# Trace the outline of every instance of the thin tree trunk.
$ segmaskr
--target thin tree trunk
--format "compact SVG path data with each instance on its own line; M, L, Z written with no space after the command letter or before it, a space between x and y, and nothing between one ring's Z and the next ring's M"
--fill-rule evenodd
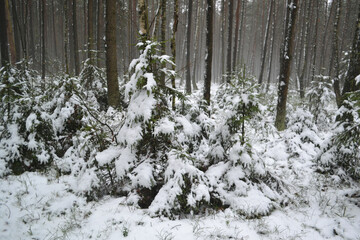
M189 3L188 6L189 7L188 11L188 15L187 20L188 20L187 31L187 35L186 58L186 92L189 94L191 94L191 77L190 68L191 70L190 61L190 55L191 34L192 16L192 0L189 0L188 3Z
M15 47L17 51L16 52L16 62L19 61L20 61L21 55L21 49L22 51L21 44L21 40L19 26L20 25L19 23L17 11L16 6L16 2L15 0L11 0L12 19L13 20L14 32Z
M282 52L280 59L280 67L279 82L278 97L277 110L276 115L275 126L280 132L286 128L286 124L285 120L286 116L286 106L290 75L290 71L293 52L293 47L295 36L295 28L296 18L297 12L298 0L287 0L286 22L285 26L286 26L283 43Z
M171 50L173 58L174 63L176 64L176 34L178 26L178 20L179 16L178 15L179 5L178 0L174 0L174 11L173 16L174 20L173 25L171 43ZM175 76L172 76L171 79L172 88L176 89ZM175 94L173 94L172 99L172 109L175 110ZM172 68L173 71L175 71L177 66L173 65Z
M65 26L64 33L64 45L65 63L65 72L68 76L69 74L69 55L68 51L69 47L69 32L68 15L69 17L68 9L68 5L66 0L65 1L63 6L64 8L64 22Z
M196 83L197 75L197 68L201 68L200 67L197 61L199 53L200 52L201 52L201 48L200 47L200 51L198 49L201 44L200 31L200 25L201 15L200 11L201 7L199 3L200 2L197 2L198 6L197 7L197 11L195 17L195 35L194 39L195 41L195 45L193 51L193 71L192 80L193 90L198 90Z
M271 19L271 15L274 2L274 0L271 0L270 5L269 13L268 15L266 29L263 46L262 51L262 55L260 71L258 83L261 84L262 84L263 80L263 75L265 63L266 54L267 50L268 39Z
M306 26L304 38L304 46L303 48L305 52L304 55L304 63L301 74L299 79L300 93L300 97L302 100L305 96L305 89L304 91L305 85L305 80L304 80L308 64L308 60L307 60L309 53L309 48L308 46L310 42L310 33L309 35L310 27L310 21L309 23L310 16L310 12L311 0L308 0L307 12L305 26Z
M96 57L97 61L97 65L98 67L102 67L102 63L103 39L103 27L104 23L103 19L104 13L103 0L98 0L98 9L97 20L98 18L97 25L97 55ZM116 4L112 7L116 8ZM115 23L116 25L116 22Z
M107 76L108 98L108 102L110 107L116 108L120 108L120 97L118 80L117 63L116 35L116 0L106 0L106 70Z
M341 96L339 80L340 71L339 66L339 41L338 37L340 17L341 11L341 0L334 0L333 4L336 4L336 12L333 31L332 42L332 55L330 61L330 73L329 75L333 77L333 85L336 98L336 101L339 108L341 105Z
M161 0L161 52L164 56L166 52L166 42L165 44L166 38L166 0ZM160 85L165 86L165 73L161 72L160 77ZM165 68L166 66L166 64L162 64L162 66L160 67Z
M5 0L0 0L0 40L1 60L1 64L3 67L7 65L9 62L8 40L6 29L7 28L6 17L6 11Z
M240 22L240 16L241 0L239 0L237 1L236 16L235 33L234 51L233 52L232 70L233 71L237 70L236 69L237 52L238 44L239 32L241 31L240 28L239 24Z
M211 81L212 75L212 70L213 40L213 1L211 0L207 0L207 4L206 25L206 45L205 64L204 85L204 99L209 106L210 104Z
M58 56L57 51L57 39L56 35L57 31L55 20L56 9L55 9L54 5L54 1L51 1L51 7L53 12L52 15L52 25L54 46L54 54L56 57ZM65 21L67 21L68 16L65 11L66 16L65 14ZM65 0L66 1L62 4L64 4L64 8L66 4L67 6L67 1Z
M9 0L5 0L5 13L6 11L7 34L10 52L10 61L12 65L15 65L16 61L16 51L14 35L12 20L10 12Z
M87 11L88 19L88 56L89 62L91 65L94 64L93 59L94 41L94 27L93 22L94 24L93 17L93 9L94 5L93 4L93 0L88 0L88 13Z
M226 4L225 5L225 0L222 0L221 5L222 3L221 12L221 19L223 19L222 23L221 32L221 39L222 43L221 50L221 78L223 83L224 81L224 75L223 77L225 70L225 64L226 60L225 56L225 48L226 40L225 42L226 35L225 37L226 27L226 12L225 8Z
M341 104L344 104L344 100L347 100L348 96L347 92L348 93L358 91L360 90L360 84L358 80L357 82L356 76L357 78L360 74L360 5L358 2L358 14L356 23L356 27L354 36L352 48L350 56L350 60L348 70L345 79L342 95L342 99ZM351 115L349 118L353 118Z
M45 45L45 14L46 0L42 0L41 3L41 76L43 87L45 87L45 65L46 61L45 50L46 46Z
M233 19L233 1L235 0L229 0L229 23L228 38L227 55L227 73L229 76L227 77L227 81L230 81L230 77L232 69L231 55L232 47L232 43Z
M76 4L77 0L74 0L72 1L73 5L72 4L73 12L73 33L74 57L75 71L75 75L78 76L80 72L79 54L78 47L78 41L77 22L77 6Z
M145 0L139 0L139 6L140 24L140 34L143 39L143 40L148 39L148 17L147 8Z
M275 12L276 5L275 5L272 11L272 19L273 17L272 24L272 30L271 47L269 57L269 68L267 77L267 81L266 92L268 92L270 84L271 78L272 67L273 57L274 46L275 38L275 28L276 14L276 10ZM275 2L274 4L276 4Z
M319 15L319 2L317 1L315 2L316 6L316 11L315 28L315 32L313 37L312 50L313 54L312 55L312 59L311 76L311 82L314 81L315 73L316 64L317 50L317 41L318 33Z

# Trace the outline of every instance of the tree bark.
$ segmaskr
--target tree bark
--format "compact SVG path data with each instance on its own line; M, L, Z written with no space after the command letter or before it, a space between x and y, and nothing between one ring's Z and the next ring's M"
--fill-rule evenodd
M46 46L45 48L45 14L46 0L42 0L41 3L41 77L43 85L44 88L45 86L45 65L46 61L45 56L46 51L45 50Z
M189 94L191 94L191 75L190 71L191 67L190 58L191 35L192 16L192 0L189 0L188 3L189 3L188 6L189 7L188 11L188 15L187 20L188 20L187 31L187 35L186 40L187 38L186 53L186 92Z
M106 0L106 70L107 76L108 98L108 102L110 107L116 108L120 108L120 97L118 80L117 63L116 35L116 0Z
M266 92L268 92L271 80L272 65L273 59L274 46L275 38L275 28L276 14L276 10L275 12L276 5L275 5L273 9L272 18L273 18L272 23L272 31L271 46L269 60L269 68L267 77L267 81ZM277 3L273 3L275 4Z
M89 64L94 64L93 59L94 41L94 31L93 22L94 24L93 17L93 9L94 5L93 4L93 0L88 0L88 13L87 11L88 19L87 17L88 23L88 54Z
M285 120L286 116L286 106L287 98L289 83L291 63L293 52L293 47L295 36L295 27L297 12L298 0L287 0L287 5L285 31L282 49L282 53L280 57L280 70L279 79L278 98L276 118L275 122L275 126L280 132L286 128L286 124Z
M97 65L100 69L102 66L102 62L103 56L102 51L103 53L103 27L104 23L103 21L104 11L103 4L103 0L98 0L98 9L97 20L98 18L97 25L97 52L96 57L97 61ZM116 8L116 4L112 7Z
M333 86L336 98L336 101L339 108L341 105L341 96L339 80L340 71L339 66L339 41L338 37L340 17L341 11L341 1L343 0L333 0L335 1L331 4L336 4L336 12L333 31L332 40L332 52L330 62L330 74L329 74L333 79Z
M261 84L262 84L263 80L263 75L265 63L266 54L267 50L268 39L270 26L272 10L274 2L274 0L271 0L270 5L270 7L268 15L266 29L263 46L262 50L262 54L260 71L258 83Z
M10 61L12 65L15 65L16 61L16 51L14 35L12 20L10 12L9 0L5 0L6 21L7 25L7 31L8 39L10 54Z
M72 27L73 27L73 37L74 55L75 73L76 76L78 76L80 72L79 54L78 47L78 41L77 22L77 6L76 4L77 0L73 0L72 2L73 6L72 4L73 11L72 9L73 19L73 23Z
M148 17L147 8L145 0L139 0L138 3L139 3L139 7L140 23L140 35L144 40L147 39L148 39Z
M161 54L165 55L166 51L166 12L166 0L161 0L161 39ZM161 72L160 75L160 85L165 86L165 73ZM164 68L166 67L166 64L162 64L161 67Z
M304 51L304 62L300 77L299 77L300 97L302 100L305 96L305 76L308 64L309 47L310 39L310 33L309 35L310 27L310 21L309 23L311 9L310 8L311 4L311 0L308 0L308 5L306 11L307 12L305 22L305 26L304 45L303 47Z
M176 64L176 34L178 26L178 22L179 14L178 16L179 5L178 0L174 0L174 6L173 21L173 25L171 43L171 50L173 58L173 62ZM171 78L171 82L172 88L176 89L175 76L172 76ZM172 109L175 110L175 94L173 94L172 99ZM174 71L176 70L176 66L177 65L173 65L172 68L173 72Z
M229 76L227 77L227 81L229 82L232 69L231 55L232 47L232 42L233 18L233 1L235 0L229 0L229 23L228 38L227 55L227 73Z
M212 66L213 44L213 1L211 0L207 0L207 4L206 25L206 45L205 64L204 85L204 100L206 101L207 105L210 105L210 99L212 71Z
M9 61L8 40L6 30L7 23L6 22L6 13L5 0L0 0L0 38L1 60L1 64L3 67L7 65L9 62Z
M64 31L64 45L65 63L65 72L68 76L69 74L69 55L68 51L69 47L69 32L68 15L69 17L68 6L67 1L65 0L64 4L63 2L64 12L64 22L65 26Z
M238 41L240 29L239 22L240 24L240 9L242 4L241 3L242 0L238 0L237 2L236 15L235 33L234 51L233 52L232 68L232 71L235 71L236 68L237 56Z
M341 104L345 103L343 102L348 98L347 93L358 91L360 90L360 82L355 80L360 74L360 5L358 2L358 14L356 24L356 28L353 41L352 49L350 57L350 61L348 70L346 75L343 89L342 94L342 100Z

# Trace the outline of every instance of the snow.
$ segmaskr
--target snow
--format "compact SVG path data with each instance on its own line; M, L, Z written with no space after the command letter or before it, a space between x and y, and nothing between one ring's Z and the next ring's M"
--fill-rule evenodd
M257 219L246 219L239 217L237 213L229 209L222 211L209 213L203 216L193 216L189 218L174 220L170 220L166 218L152 218L147 211L124 205L126 198L105 198L97 202L86 202L84 197L77 196L67 191L68 188L62 178L58 179L34 173L26 173L19 176L12 176L0 180L0 239L67 239L71 240L86 239L155 239L172 239L176 240L189 239L288 239L296 238L307 239L357 239L360 235L359 229L360 219L360 209L344 195L350 196L357 192L354 188L339 189L329 182L328 186L308 186L306 195L299 196L298 206L290 206L275 210L268 216ZM239 198L239 204L250 210L252 205L261 201L261 206L269 203L257 190L251 190L247 197ZM200 192L202 187L198 187Z
M96 157L95 157L99 165L100 166L104 166L102 165L108 164L114 159L118 157L121 153L120 151L121 149L119 147L115 146L111 146L105 150L101 152L97 153Z

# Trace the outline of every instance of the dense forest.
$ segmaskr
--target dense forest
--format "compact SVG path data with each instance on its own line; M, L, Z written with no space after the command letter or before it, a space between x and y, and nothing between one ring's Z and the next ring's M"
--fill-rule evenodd
M0 0L0 44L1 58L0 81L0 209L0 239L117 239L124 237L137 239L216 239L360 239L360 63L360 0L59 0ZM95 218L99 218L104 226L96 224ZM219 224L223 230L215 230L214 225ZM241 225L245 232L237 230Z

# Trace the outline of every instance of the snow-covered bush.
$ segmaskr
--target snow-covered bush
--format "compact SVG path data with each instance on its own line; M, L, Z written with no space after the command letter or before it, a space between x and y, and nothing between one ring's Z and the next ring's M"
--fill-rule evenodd
M0 175L2 175L10 170L15 174L19 174L25 171L30 170L42 169L52 161L54 149L53 146L54 134L50 121L44 113L42 105L46 102L46 98L41 94L41 89L36 72L30 71L24 63L23 67L18 68L3 67L0 71L0 77L1 81L0 90L0 96L2 104L0 106L0 164L3 171Z
M215 130L210 134L210 142L214 150L210 155L215 163L220 159L224 159L224 153L228 151L233 145L239 142L243 145L248 142L246 134L247 126L246 126L253 117L260 111L259 106L259 92L258 94L259 87L255 82L254 78L248 77L244 68L243 70L233 75L229 81L221 85L218 90L215 97L217 104L214 110L217 117Z
M318 160L319 166L319 170L322 172L329 172L327 173L338 175L344 179L348 176L358 180L360 179L360 91L356 91L347 94L346 99L343 104L339 109L336 116L337 121L334 128L334 133L333 137L327 140L322 147L322 152L319 156Z
M333 117L335 114L335 107L336 105L335 100L335 96L332 85L329 81L329 77L320 75L321 76L316 76L315 80L311 84L310 88L306 95L309 100L309 108L314 117L314 121L321 130L329 130L333 123Z
M308 111L302 108L297 108L290 117L288 125L288 129L284 132L284 139L286 143L287 147L287 151L290 155L290 158L294 158L298 161L311 160L318 154L322 140L319 136L319 132L315 124L313 119L313 115Z

